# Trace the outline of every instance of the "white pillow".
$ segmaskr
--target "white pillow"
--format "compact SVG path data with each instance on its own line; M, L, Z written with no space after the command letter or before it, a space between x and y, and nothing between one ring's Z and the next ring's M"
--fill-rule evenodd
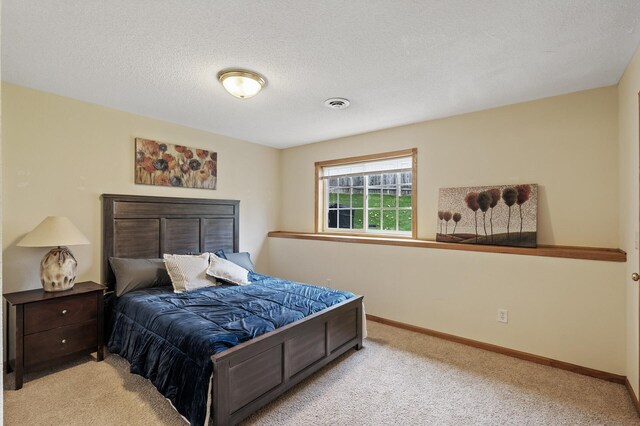
M193 290L209 286L215 286L216 282L207 276L206 272L209 265L209 253L204 253L200 255L178 255L164 254L164 260L167 271L171 279L174 288L174 292L179 293Z
M249 284L248 275L248 270L243 268L232 262L221 258L212 253L210 255L209 267L206 272L209 275L222 280L238 285L245 285Z

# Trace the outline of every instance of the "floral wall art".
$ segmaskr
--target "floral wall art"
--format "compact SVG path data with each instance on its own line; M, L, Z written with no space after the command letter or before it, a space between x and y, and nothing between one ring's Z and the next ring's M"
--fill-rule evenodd
M140 184L177 187L209 189L215 190L217 185L217 152L160 142L147 139L135 138L135 183Z
M537 247L537 210L538 188L535 184L511 185L456 188L442 188L439 193L438 212L438 224L436 240L442 242L526 247Z

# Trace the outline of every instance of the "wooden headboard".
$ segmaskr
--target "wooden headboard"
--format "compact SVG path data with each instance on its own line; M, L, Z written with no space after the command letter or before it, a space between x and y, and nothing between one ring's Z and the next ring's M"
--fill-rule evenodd
M109 257L140 258L161 258L164 253L179 254L214 252L219 249L237 252L239 248L239 200L174 198L162 197L102 194L102 233L103 237L102 258L102 283L112 291L116 280L109 264Z

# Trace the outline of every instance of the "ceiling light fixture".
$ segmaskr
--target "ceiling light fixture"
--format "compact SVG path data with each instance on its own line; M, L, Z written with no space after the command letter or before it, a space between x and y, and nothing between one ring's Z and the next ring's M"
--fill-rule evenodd
M228 93L240 99L247 99L252 97L259 93L262 88L266 85L266 80L260 75L250 71L238 69L233 69L231 70L224 70L219 72L218 79Z

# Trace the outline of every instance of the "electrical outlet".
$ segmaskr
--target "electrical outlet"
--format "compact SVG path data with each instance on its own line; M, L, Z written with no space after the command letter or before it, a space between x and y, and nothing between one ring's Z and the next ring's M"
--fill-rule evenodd
M498 313L497 320L499 322L508 323L508 310L504 309L498 309Z
M332 279L330 278L326 278L326 285L327 287L331 287L332 281Z

